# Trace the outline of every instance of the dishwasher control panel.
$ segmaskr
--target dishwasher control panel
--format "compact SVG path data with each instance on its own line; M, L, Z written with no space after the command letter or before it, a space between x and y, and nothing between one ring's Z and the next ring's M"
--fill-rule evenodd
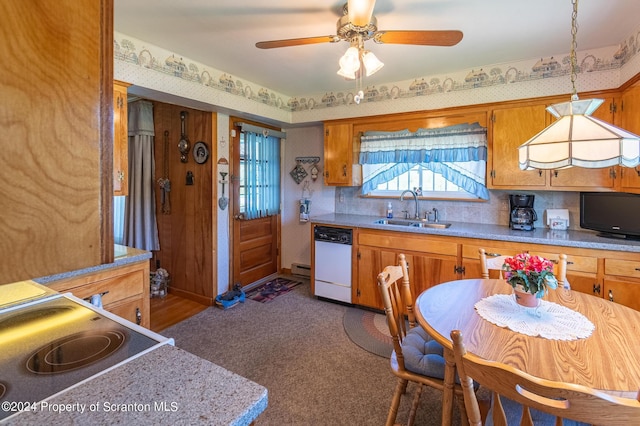
M324 226L315 226L314 231L314 241L322 241L340 244L352 245L352 229L337 228Z

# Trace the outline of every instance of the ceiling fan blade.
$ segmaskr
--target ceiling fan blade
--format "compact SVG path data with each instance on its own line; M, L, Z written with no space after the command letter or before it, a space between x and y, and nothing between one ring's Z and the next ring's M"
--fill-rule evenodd
M418 30L414 31L409 31L399 30L397 31L377 31L373 38L376 43L387 44L404 44L419 45L442 46L452 46L460 42L463 37L462 31L452 30L432 31L426 30L422 31Z
M364 27L368 25L371 20L375 4L375 0L348 0L347 10L349 22L356 26Z
M277 48L302 45L322 43L332 42L336 42L341 40L336 36L331 35L329 36L321 36L304 38L286 39L282 40L262 41L256 43L256 47L263 49Z

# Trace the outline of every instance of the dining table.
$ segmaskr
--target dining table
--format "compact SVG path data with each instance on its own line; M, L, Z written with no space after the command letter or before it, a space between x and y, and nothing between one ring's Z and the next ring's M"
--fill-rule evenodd
M581 314L594 325L591 335L564 339L551 338L514 331L507 326L493 324L478 313L479 302L500 294L511 295L514 289L503 279L464 279L439 284L425 290L416 298L415 311L417 321L431 337L444 347L445 367L445 384L442 405L442 425L450 425L452 420L454 396L455 362L450 334L453 329L461 331L467 351L485 359L510 365L536 377L559 382L573 383L604 391L614 395L635 398L640 388L640 312L620 304L592 295L568 289L549 290L542 300L570 309Z

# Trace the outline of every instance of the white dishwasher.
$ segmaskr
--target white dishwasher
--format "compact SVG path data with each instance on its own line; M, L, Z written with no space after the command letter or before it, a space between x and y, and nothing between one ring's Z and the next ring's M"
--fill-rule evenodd
M352 241L352 229L338 228L316 225L314 229L314 249L315 253L314 260L314 295L321 297L342 302L351 303Z

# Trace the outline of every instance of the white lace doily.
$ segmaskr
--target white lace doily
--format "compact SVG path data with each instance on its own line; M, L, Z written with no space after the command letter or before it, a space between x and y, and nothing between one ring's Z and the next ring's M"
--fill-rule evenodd
M497 294L479 300L475 305L478 314L486 320L501 327L506 327L516 332L531 336L539 336L554 340L573 340L589 337L595 328L592 322L580 313L555 303L542 300L537 308L526 308L517 304L512 295L504 294Z

